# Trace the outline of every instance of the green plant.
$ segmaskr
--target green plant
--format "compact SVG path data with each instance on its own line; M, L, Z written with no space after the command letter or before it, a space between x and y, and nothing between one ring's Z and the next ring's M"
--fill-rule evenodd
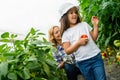
M30 32L27 34L24 40L16 40L17 35L13 34L11 34L8 32L3 33L1 36L1 40L0 40L2 43L0 46L0 80L34 80L66 80L66 76L64 72L64 70L57 69L56 67L56 63L53 58L51 53L55 50L49 42L43 37L40 37L45 35L46 34L39 32L41 31L36 30L33 28L31 28ZM41 40L38 39L42 38L41 39Z
M119 24L120 18L120 1L118 0L78 0L80 4L80 12L82 15L83 21L86 21L91 24L91 18L93 15L98 16L99 20L100 18L99 31L99 35L97 41L96 41L98 45L101 48L99 49L104 49L106 47L110 46L114 46L113 43L114 40L119 39L120 39L120 22Z
M120 40L114 40L114 42L113 42L115 46L116 48L117 46L117 50L116 59L118 64L120 65Z

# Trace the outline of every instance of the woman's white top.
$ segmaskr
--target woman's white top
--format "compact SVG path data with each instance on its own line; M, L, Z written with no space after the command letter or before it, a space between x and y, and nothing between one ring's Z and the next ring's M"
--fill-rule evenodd
M89 40L87 44L85 46L81 46L75 51L73 52L75 53L71 53L75 55L75 59L76 61L80 61L88 59L97 55L100 51L100 50L97 46L93 39L92 38L90 34L90 32L92 29L92 27L88 24L86 22L82 22L80 23L79 23L73 27L67 29L63 34L62 39L62 43L66 42L70 42L71 47L73 45L75 45L73 44L77 42L76 41L82 36L80 35L86 34L87 35Z

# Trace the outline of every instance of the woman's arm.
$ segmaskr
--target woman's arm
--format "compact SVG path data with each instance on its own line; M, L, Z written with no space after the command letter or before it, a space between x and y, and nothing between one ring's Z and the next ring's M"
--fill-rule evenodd
M61 51L63 51L63 50L62 46L57 46L57 51L52 53L53 56L55 60L58 64L57 68L63 68L65 63L66 62L62 59L65 57L65 53Z
M61 61L63 62L59 63L58 68L63 68L65 64L65 61Z

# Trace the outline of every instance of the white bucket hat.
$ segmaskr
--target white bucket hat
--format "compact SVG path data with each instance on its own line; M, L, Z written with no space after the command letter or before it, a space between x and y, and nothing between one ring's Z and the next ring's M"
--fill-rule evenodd
M76 4L68 3L63 3L65 4L61 5L60 10L59 8L60 18L66 13L67 13L67 11L74 7L76 7L79 11L79 6L74 5Z

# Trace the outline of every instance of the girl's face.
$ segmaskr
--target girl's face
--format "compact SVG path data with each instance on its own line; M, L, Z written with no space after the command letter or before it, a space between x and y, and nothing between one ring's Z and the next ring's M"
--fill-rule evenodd
M74 7L70 9L67 14L69 23L70 23L70 27L76 25L78 17L78 11L76 7Z
M53 31L53 35L55 40L60 40L61 39L60 28L59 27L55 27Z

